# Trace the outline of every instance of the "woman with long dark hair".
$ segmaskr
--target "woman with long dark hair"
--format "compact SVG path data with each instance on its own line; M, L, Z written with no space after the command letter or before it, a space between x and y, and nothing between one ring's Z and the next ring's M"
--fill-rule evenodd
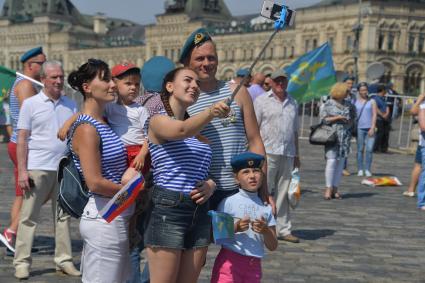
M204 182L209 183L211 187L215 187L214 182L207 177L211 161L211 150L209 145L193 137L215 117L224 117L229 112L229 107L223 102L216 103L193 117L188 117L186 109L197 101L200 92L198 77L194 71L188 68L177 68L165 76L161 97L166 111L151 117L149 123L148 132L149 150L151 155L154 183L152 195L152 210L148 226L145 232L144 239L147 249L151 282L196 282L205 261L207 251L210 240L210 220L208 216L208 200L214 190L200 190Z
M70 147L74 161L91 194L80 221L80 233L84 241L81 262L82 282L125 282L129 273L129 252L128 229L129 218L134 213L133 205L123 212L109 224L100 216L99 212L107 203L122 187L121 181L123 174L127 168L127 159L124 145L106 122L103 114L107 103L111 102L115 99L116 89L108 66L105 62L95 59L90 59L69 75L68 82L74 89L79 91L84 97L83 109L71 128L71 140Z

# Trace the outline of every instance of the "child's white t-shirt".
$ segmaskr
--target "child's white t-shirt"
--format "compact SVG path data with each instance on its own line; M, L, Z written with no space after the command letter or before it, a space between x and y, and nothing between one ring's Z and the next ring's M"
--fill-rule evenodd
M142 145L146 137L145 137L143 129L145 123L149 116L148 110L136 102L130 105L123 105L116 102L111 102L106 105L105 111L105 115L111 128L120 138L122 142L126 145Z
M266 220L268 226L275 226L276 222L272 213L272 209L270 205L264 205L256 192L253 193L240 189L238 193L226 198L220 202L220 203L216 211L228 213L233 217L235 222L247 216L253 221L262 217ZM264 240L262 235L253 231L250 224L250 227L247 231L235 233L235 240L231 243L223 244L223 247L243 255L261 258L264 256Z

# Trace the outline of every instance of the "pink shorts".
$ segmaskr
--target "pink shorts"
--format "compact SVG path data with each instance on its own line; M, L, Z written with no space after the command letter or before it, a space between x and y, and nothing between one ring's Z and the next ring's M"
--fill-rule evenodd
M262 273L261 270L261 259L256 257L246 256L239 254L224 248L222 248L216 258L212 272L211 283L257 283L261 282Z

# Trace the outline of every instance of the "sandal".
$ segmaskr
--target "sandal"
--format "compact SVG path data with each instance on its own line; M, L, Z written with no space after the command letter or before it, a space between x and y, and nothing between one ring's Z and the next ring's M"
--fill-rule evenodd
M338 200L342 199L342 196L338 193L337 188L333 188L332 193L332 198L338 199Z
M330 188L326 188L324 194L324 199L327 200L331 200L332 196L332 193Z
M332 197L336 199L341 200L342 198L342 196L337 192L333 193L333 196Z

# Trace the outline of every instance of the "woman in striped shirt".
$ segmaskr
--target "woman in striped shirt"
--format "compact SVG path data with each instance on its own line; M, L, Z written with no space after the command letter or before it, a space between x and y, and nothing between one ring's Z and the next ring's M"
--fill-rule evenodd
M214 182L208 178L208 172L211 161L211 150L208 144L204 143L193 137L207 124L215 117L224 117L229 112L229 107L222 101L213 105L196 115L189 118L186 112L187 108L195 103L199 95L199 83L197 74L189 68L177 68L166 75L161 96L166 112L155 115L150 118L148 132L149 148L151 156L154 180L154 187L152 197L152 212L144 237L145 243L147 247L151 282L196 282L206 258L207 249L210 242L210 221L208 215L208 199L211 195L211 190L200 190L205 181L211 186L215 186Z
M111 74L107 64L101 60L89 59L87 63L83 64L80 68L69 75L68 81L71 86L83 94L84 98L83 110L71 128L71 140L70 147L74 161L91 194L80 221L80 233L84 241L81 262L82 282L125 282L129 274L130 263L129 258L128 228L129 220L134 210L133 205L124 211L109 224L98 214L107 203L122 187L121 181L123 174L127 168L127 157L124 145L119 138L105 121L103 115L106 104L115 99L116 89L115 85L111 78Z

